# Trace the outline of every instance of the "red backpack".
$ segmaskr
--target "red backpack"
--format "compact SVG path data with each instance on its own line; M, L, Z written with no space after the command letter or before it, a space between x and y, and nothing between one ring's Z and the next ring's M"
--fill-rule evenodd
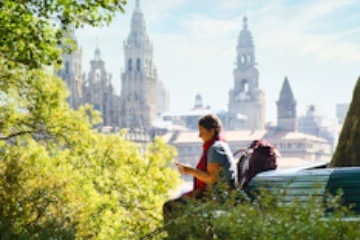
M258 173L270 170L275 170L277 167L275 148L272 144L267 141L263 139L259 139L253 141L248 148L244 149L240 149L232 154L235 156L240 152L244 152L240 158L237 163L238 178L238 182L241 188L245 188L253 177Z

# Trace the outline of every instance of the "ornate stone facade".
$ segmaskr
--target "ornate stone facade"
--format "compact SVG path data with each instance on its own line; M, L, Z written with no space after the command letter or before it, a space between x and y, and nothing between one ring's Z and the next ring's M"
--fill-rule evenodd
M116 95L115 90L111 78L112 76L106 72L105 66L105 62L101 58L101 53L99 48L97 47L94 53L94 59L90 61L91 67L87 79L83 85L83 104L87 103L92 105L94 109L100 111L102 116L103 122L100 126L119 126L119 96Z
M112 76L105 70L105 62L101 58L100 48L96 47L95 52L94 59L90 61L90 70L87 77L82 72L82 49L78 47L79 50L63 55L64 67L57 74L66 82L70 92L68 101L71 106L76 109L81 105L87 103L93 105L94 109L100 111L104 122L97 127L103 127L108 126L132 129L141 129L141 131L148 132L152 127L153 122L165 112L169 110L169 94L163 82L158 79L157 72L153 59L153 45L146 32L144 17L140 9L139 0L137 0L135 9L132 16L131 29L127 40L124 44L125 62L125 69L121 75L121 96L117 96L112 80ZM74 28L69 37L75 40Z
M70 94L67 100L68 100L70 106L76 109L82 104L82 87L83 83L82 68L82 48L76 43L76 50L70 54L63 54L63 68L56 74L65 81L69 90ZM72 27L68 34L70 38L76 41L77 40Z
M125 69L121 76L122 83L120 109L120 128L137 128L150 130L152 123L157 119L157 84L158 80L157 71L153 59L153 45L146 32L144 17L140 9L139 1L137 0L131 23L131 30L127 40L124 44L125 60Z
M247 19L245 16L243 19L243 28L240 33L237 48L237 56L236 67L233 72L234 76L234 88L229 91L229 102L228 106L229 110L229 129L251 129L256 130L265 128L265 96L263 91L259 89L259 72L255 65L256 65L255 58L255 48L250 30L248 30ZM245 115L246 119L242 119L241 115Z

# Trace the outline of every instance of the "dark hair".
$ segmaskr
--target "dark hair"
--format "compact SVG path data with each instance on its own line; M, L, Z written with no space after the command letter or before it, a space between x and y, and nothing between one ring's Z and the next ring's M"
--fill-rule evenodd
M216 115L212 114L208 114L199 118L198 122L199 126L201 126L208 130L214 129L215 131L215 136L218 136L220 133L222 129L221 122L219 118Z

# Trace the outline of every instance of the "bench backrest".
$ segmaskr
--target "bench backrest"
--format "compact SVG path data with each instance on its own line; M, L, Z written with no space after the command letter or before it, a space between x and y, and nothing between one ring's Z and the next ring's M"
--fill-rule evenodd
M350 207L355 213L360 214L360 167L349 167L347 168L331 168L307 170L289 171L284 171L278 170L261 173L256 176L249 184L245 190L251 198L256 198L256 194L263 188L270 192L276 193L280 192L284 193L282 201L289 202L296 200L301 202L307 202L311 199L317 198L320 200L325 200L324 197L329 193L333 195L338 195L340 188L343 194L341 204Z

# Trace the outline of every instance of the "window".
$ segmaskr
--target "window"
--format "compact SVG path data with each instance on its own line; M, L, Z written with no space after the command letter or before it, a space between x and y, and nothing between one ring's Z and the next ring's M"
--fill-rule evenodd
M245 64L246 62L246 57L244 53L241 57L241 60L240 60L242 64Z
M94 104L94 110L96 110L101 111L101 107L100 104Z
M100 69L97 69L94 74L94 78L96 78L94 80L95 82L100 81L101 72Z
M132 60L130 59L128 59L128 71L132 71Z
M245 79L243 79L242 82L242 89L244 92L248 92L249 90L249 85L247 80Z
M141 68L140 63L140 59L138 58L136 62L136 67L137 71L140 71Z

